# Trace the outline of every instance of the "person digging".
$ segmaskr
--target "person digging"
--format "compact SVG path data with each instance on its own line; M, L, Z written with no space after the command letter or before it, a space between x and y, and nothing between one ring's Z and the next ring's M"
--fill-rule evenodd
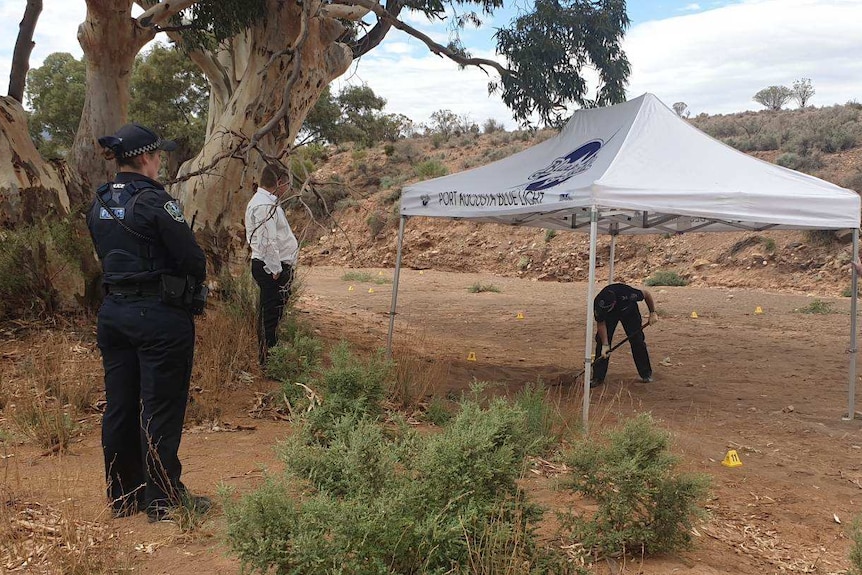
M596 346L594 369L590 387L594 388L603 384L608 370L613 335L618 323L622 323L630 345L632 353L641 381L647 383L652 381L652 370L643 330L646 326L658 322L653 296L646 290L639 290L622 283L616 283L605 286L594 299L594 315L597 326L595 338ZM647 324L642 325L638 301L646 301L649 313Z

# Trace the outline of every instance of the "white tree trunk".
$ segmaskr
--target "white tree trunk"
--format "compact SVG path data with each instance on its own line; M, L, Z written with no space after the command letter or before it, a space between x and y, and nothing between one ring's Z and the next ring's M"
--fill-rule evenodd
M0 97L0 228L13 228L42 219L69 214L77 198L69 194L63 172L42 158L29 135L26 115L20 103L12 97Z
M264 165L259 153L241 154L222 158L226 151L241 149L281 108L285 97L289 98L288 120L260 140L259 145L268 155L277 156L292 144L309 110L330 81L345 72L352 61L352 54L348 46L336 42L345 28L336 20L318 15L320 0L312 0L307 39L300 49L301 68L289 94L284 94L297 54L285 53L280 55L266 68L273 56L292 46L300 32L301 10L299 3L269 0L267 20L233 39L228 49L215 56L193 52L192 57L202 68L213 85L207 140L201 152L181 168L178 176L181 180L170 191L183 202L188 220L194 217L196 234L217 273L224 264L234 267L244 264L246 255L243 219L246 204L254 191L253 187ZM200 173L182 181L184 175Z
M87 0L87 17L78 29L78 39L87 61L85 102L79 126L69 157L70 164L75 167L88 187L97 186L113 177L115 169L113 162L106 161L97 142L99 137L113 133L127 121L130 78L135 59L142 47L154 37L153 29L140 27L131 15L132 0Z

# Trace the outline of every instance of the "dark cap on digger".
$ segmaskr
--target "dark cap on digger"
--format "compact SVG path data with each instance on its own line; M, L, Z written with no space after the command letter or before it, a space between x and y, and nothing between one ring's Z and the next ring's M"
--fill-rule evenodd
M599 308L604 311L609 311L613 309L616 303L616 296L611 290L605 290L601 293L600 293L596 303Z

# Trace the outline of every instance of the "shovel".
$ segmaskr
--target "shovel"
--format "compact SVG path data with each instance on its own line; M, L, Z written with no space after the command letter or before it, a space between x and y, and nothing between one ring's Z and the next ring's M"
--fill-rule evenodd
M633 333L627 336L623 339L611 347L608 353L611 353L618 348L628 341L630 337L638 334L642 332L650 323L645 323L637 330ZM573 377L572 384L585 373L587 369L583 369L577 374ZM597 359L591 363L591 368L599 360Z

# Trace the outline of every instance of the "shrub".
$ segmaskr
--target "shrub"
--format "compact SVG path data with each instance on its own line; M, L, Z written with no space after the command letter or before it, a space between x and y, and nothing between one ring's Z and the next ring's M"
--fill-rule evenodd
M282 399L289 404L287 409L302 408L307 407L307 398L303 387L295 384L307 384L312 380L320 367L323 347L320 341L309 330L291 315L281 324L279 344L270 350L267 358L266 371L268 376L282 383L281 389Z
M674 271L658 271L653 273L653 275L645 280L645 285L650 286L685 286L688 282Z
M492 118L488 118L483 124L483 133L488 134L501 131L505 131L505 126L501 123Z
M257 313L257 300L259 296L259 289L252 276L250 270L246 269L237 276L233 276L225 265L218 278L218 296L225 302L227 311L235 317L246 318L250 323L255 321Z
M556 230L552 229L548 229L545 233L545 242L548 243L554 238L557 234Z
M492 284L485 284L477 281L466 289L470 293L480 293L487 292L500 293L501 291L498 287Z
M517 482L521 475L530 440L522 409L503 400L494 400L486 409L470 401L462 402L460 414L438 435L420 436L410 430L388 433L368 419L342 417L333 428L330 443L323 445L306 432L293 436L281 451L289 479L301 479L302 486L270 478L262 487L237 501L225 500L229 545L246 569L263 573L351 573L356 574L425 573L549 573L549 565L565 566L558 552L539 550L531 524L538 516L537 509L526 502Z
M391 279L379 275L375 276L368 272L348 271L341 276L342 281L366 283L385 284L391 283Z
M452 419L452 414L443 399L437 396L433 396L428 404L426 408L426 418L431 423L438 426L442 426Z
M825 302L819 299L816 299L796 311L800 313L811 314L829 314L833 313L832 304L828 302Z
M807 154L799 154L792 152L787 152L776 158L776 164L786 168L809 173L822 167L823 163L820 155L815 153Z
M862 517L857 516L853 521L849 534L852 544L849 555L850 564L850 568L847 572L848 575L862 575Z
M701 474L686 474L675 472L679 459L669 452L670 438L668 433L660 429L648 414L642 414L628 422L620 429L609 431L598 442L593 438L585 438L564 455L564 460L574 470L565 486L597 501L598 508L592 516L568 514L563 515L564 532L568 537L582 545L585 551L603 556L617 556L630 554L649 555L680 550L690 546L692 522L704 512L698 503L707 495L709 477Z
M385 227L387 223L387 218L385 214L378 210L376 210L369 215L366 220L370 233L372 239L376 238Z
M416 164L414 167L415 172L421 181L422 180L444 176L448 174L448 169L438 160L432 159Z
M541 381L536 384L528 383L516 396L514 402L524 412L528 434L531 439L530 453L543 453L558 442L558 438L554 433L554 429L559 421L559 414L547 400L548 393Z

